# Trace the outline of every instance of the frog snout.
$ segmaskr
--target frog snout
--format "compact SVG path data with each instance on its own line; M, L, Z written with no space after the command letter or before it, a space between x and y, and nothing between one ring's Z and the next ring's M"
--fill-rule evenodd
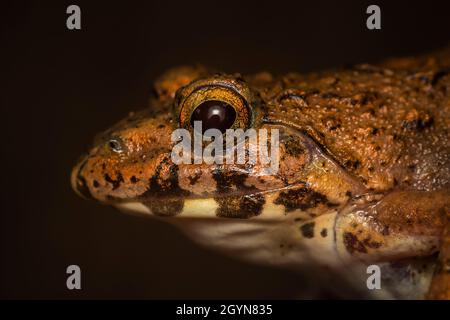
M73 189L77 194L86 199L91 199L93 198L90 191L85 179L81 174L81 172L86 163L87 159L84 159L78 163L73 169L71 175L71 184Z

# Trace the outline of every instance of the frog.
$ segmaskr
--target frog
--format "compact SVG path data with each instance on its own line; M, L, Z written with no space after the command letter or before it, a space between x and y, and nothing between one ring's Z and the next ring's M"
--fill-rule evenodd
M85 198L116 207L123 212L150 217L173 224L195 242L212 250L252 263L292 270L308 270L312 276L336 274L364 291L369 292L368 266L381 271L382 287L370 292L370 298L417 299L450 299L450 48L422 55L391 58L375 64L363 63L316 72L276 75L266 71L248 75L222 72L199 65L171 68L154 81L147 106L129 115L95 137L93 146L71 170L71 184L76 193ZM172 133L181 128L193 134L205 134L195 129L195 121L200 121L204 130L215 129L224 135L231 129L277 130L278 166L276 172L266 173L267 165L260 162L228 163L176 163L173 159L173 148L179 142ZM243 144L258 151L262 145L246 139ZM268 134L265 141L270 148L275 148Z

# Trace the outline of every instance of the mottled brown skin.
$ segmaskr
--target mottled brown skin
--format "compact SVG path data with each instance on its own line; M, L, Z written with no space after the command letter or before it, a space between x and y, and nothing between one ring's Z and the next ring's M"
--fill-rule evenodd
M338 211L337 242L348 255L368 261L389 261L406 257L428 256L440 251L439 261L429 298L450 298L448 225L450 208L450 49L425 56L389 60L379 65L362 65L331 71L302 75L294 73L278 77L265 72L249 76L217 74L201 67L184 67L170 70L156 81L149 107L141 112L134 113L98 137L92 150L73 170L72 183L77 191L86 197L112 204L131 201L139 201L149 207L154 214L161 216L174 216L182 213L185 199L214 198L219 206L216 212L217 217L258 219L270 193L276 194L275 204L285 207L285 215L300 211L312 219L329 210ZM260 175L263 165L238 165L174 164L169 156L174 144L170 138L174 129L182 127L192 130L189 124L190 105L211 97L231 103L239 115L233 128L276 128L280 130L280 169L276 175ZM328 229L315 229L315 222L308 222L298 228L305 238L327 237ZM402 239L419 239L419 244L399 249ZM301 222L306 218L298 216L294 221Z

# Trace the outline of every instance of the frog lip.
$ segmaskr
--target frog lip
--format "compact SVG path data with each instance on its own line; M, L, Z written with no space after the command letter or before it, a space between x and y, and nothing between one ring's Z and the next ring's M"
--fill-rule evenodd
M86 181L82 175L81 174L82 169L83 169L86 164L87 160L87 158L85 158L78 162L78 163L73 169L71 173L71 185L76 194L83 198L88 200L92 200L94 198L93 197L87 185Z
M108 196L109 204L113 205L147 201L150 202L155 202L169 200L197 200L220 199L224 199L238 197L242 197L249 196L247 197L262 195L267 195L292 189L297 188L300 184L293 183L289 186L274 188L263 190L239 190L232 192L224 193L218 192L214 192L206 194L200 195L174 195L170 196L160 195L150 195L140 196L132 198L119 198Z
M226 200L225 199L233 197L243 197L247 196L254 197L262 196L265 198L273 194L296 186L288 186L288 187L269 189L271 190L260 190L256 192L248 193L241 193L225 194L216 193L201 197L151 197L147 198L139 197L132 199L118 199L115 201L108 203L121 211L134 215L143 216L161 217L165 218L178 216L186 218L186 217L197 218L217 218L216 211L220 206L220 199ZM155 208L167 206L167 201L180 201L183 205L181 211L173 214L163 215L158 214L153 211ZM186 210L185 204L189 204L187 213Z

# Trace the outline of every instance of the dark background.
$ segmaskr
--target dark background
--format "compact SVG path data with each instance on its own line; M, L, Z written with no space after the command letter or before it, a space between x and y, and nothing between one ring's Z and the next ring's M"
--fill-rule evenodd
M447 45L450 39L449 7L442 1L389 1L303 1L283 2L278 0L269 2L193 1L165 1L144 3L125 1L18 2L2 3L2 62L1 191L1 298L290 298L304 279L284 271L244 264L196 247L170 225L151 220L124 215L112 208L82 200L71 191L69 180L71 167L88 146L93 136L133 110L145 106L153 79L167 68L182 64L202 63L225 71L246 73L267 70L277 73L293 71L310 71L350 63L373 62L389 56L421 53ZM65 268L75 263L82 268L82 291L67 291ZM373 3L380 5L382 14L382 30L370 31L365 26L367 6ZM82 12L82 31L66 30L66 7L78 3Z

